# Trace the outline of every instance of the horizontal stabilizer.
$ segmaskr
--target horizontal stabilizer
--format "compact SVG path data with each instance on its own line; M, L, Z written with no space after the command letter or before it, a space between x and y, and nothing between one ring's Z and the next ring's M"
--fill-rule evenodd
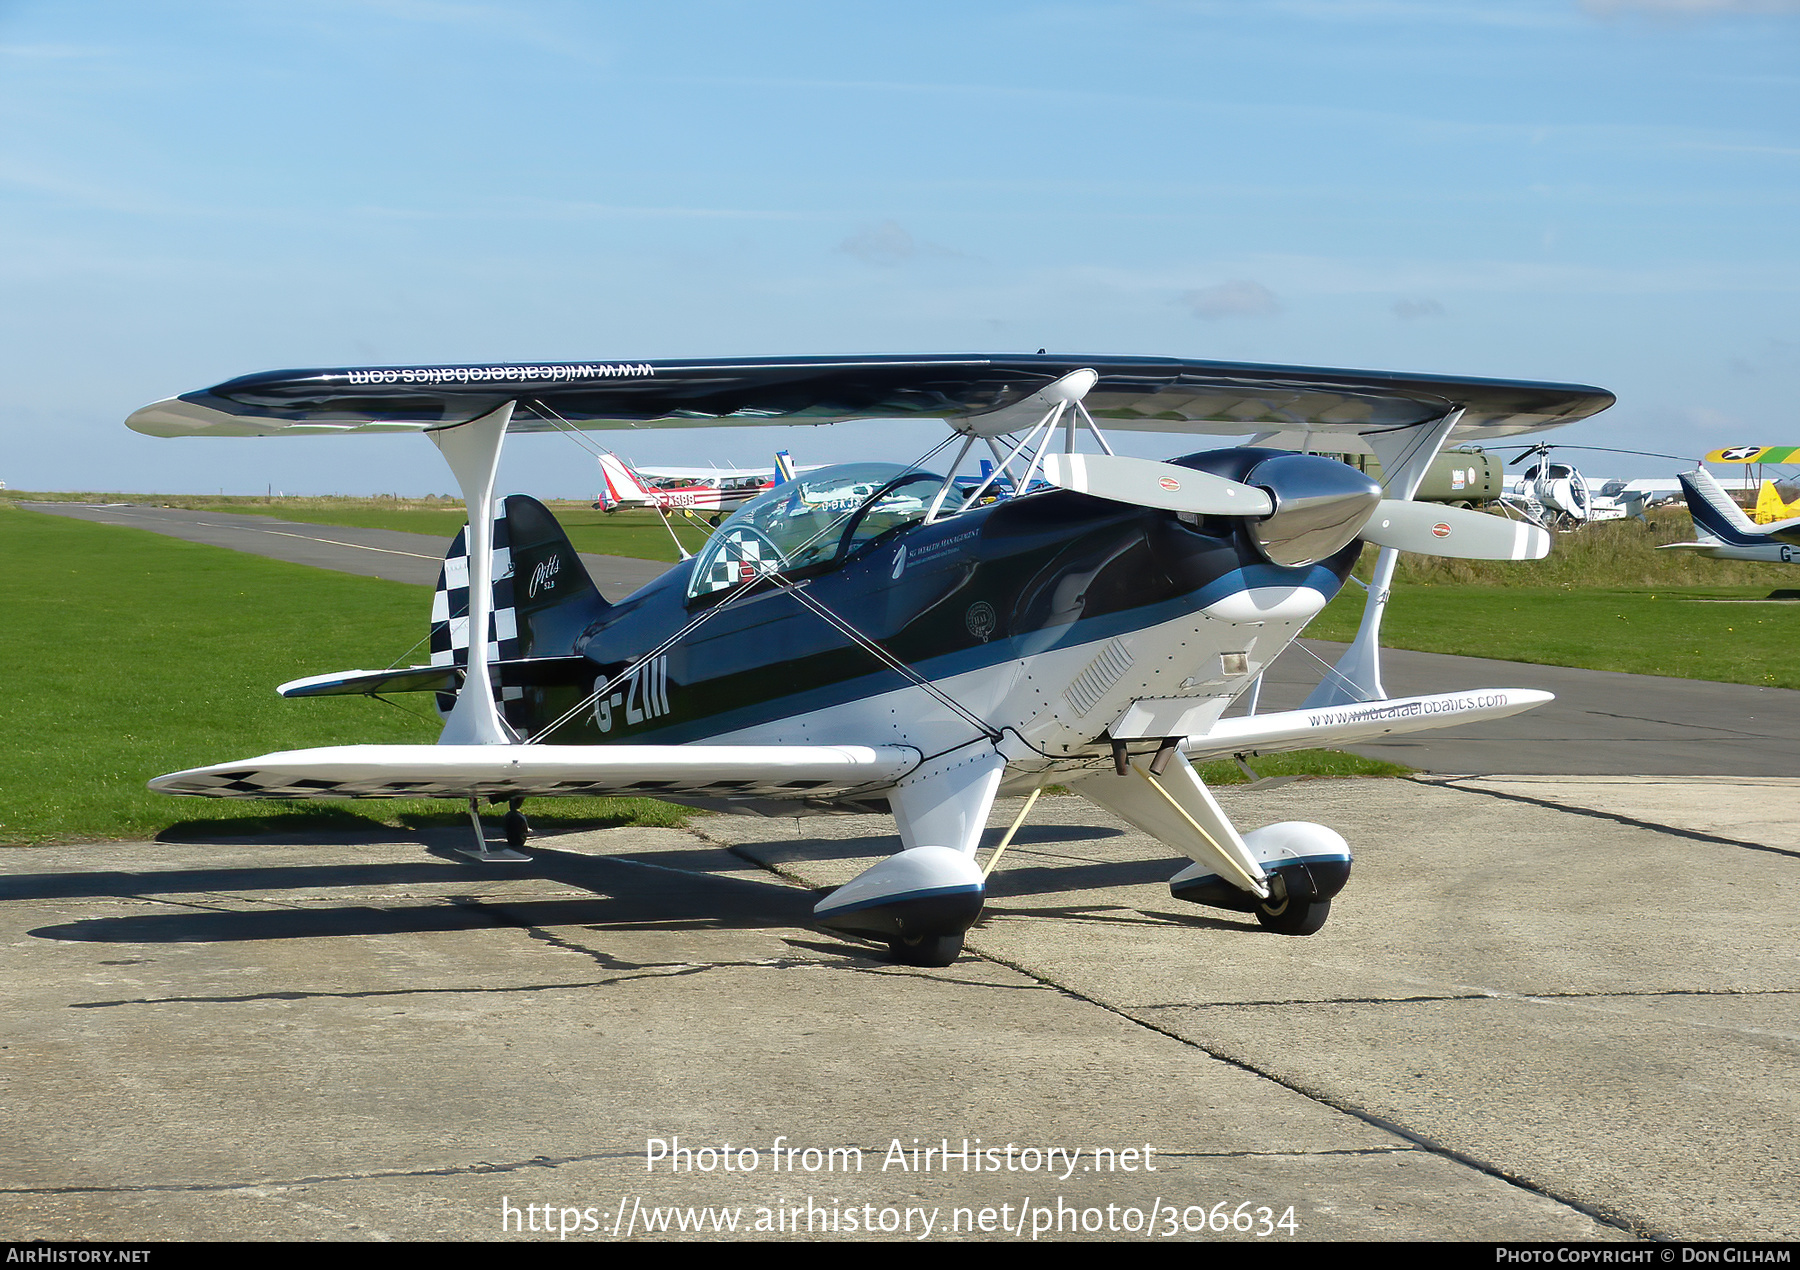
M1554 694L1545 691L1515 688L1481 689L1222 719L1205 734L1188 738L1181 748L1191 758L1204 760L1252 751L1273 752L1339 745L1390 735L1508 717L1554 700Z
M276 691L284 697L297 698L337 695L369 695L414 691L455 692L461 687L463 668L454 664L372 670L353 670L303 678L280 685ZM584 656L531 658L489 663L495 682L509 687L564 686L585 676L591 677L592 665Z
M409 745L358 745L283 752L165 775L148 782L152 791L189 796L333 799L588 796L690 796L806 799L837 796L890 784L917 766L920 754L909 747L681 745L677 746Z
M1414 553L1457 558L1518 561L1542 559L1548 555L1552 542L1550 534L1538 526L1476 511L1415 502L1388 499L1381 502L1360 535L1368 543Z

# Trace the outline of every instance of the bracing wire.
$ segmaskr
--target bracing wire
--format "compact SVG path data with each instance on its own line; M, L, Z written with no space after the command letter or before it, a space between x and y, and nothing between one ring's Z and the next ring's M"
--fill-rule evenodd
M822 603L775 573L762 576L888 667L928 693L990 738L997 739L1001 734L990 725L976 717L887 650ZM551 734L588 712L594 705L624 683L641 667L669 650L710 619L758 590L753 583L702 611L652 649L629 662L624 669L524 743L539 744ZM837 515L795 551L805 550L839 528L867 504L860 504ZM910 466L915 471L955 441L955 432L931 447Z

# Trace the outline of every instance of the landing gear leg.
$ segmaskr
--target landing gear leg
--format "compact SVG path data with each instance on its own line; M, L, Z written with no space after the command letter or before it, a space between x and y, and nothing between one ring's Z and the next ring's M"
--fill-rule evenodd
M459 853L482 863L514 863L529 862L530 857L508 848L492 849L487 840L486 833L481 821L479 799L471 797L468 801L468 813L475 840L473 849L459 849ZM524 816L515 809L509 813L505 823L509 844L512 840L514 817L522 828L525 823ZM523 842L522 834L519 843Z

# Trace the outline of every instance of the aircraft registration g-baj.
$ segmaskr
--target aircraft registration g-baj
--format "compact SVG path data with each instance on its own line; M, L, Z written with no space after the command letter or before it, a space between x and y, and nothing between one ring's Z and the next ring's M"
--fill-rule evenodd
M172 794L280 798L440 797L468 799L480 859L524 858L486 845L477 800L509 801L508 844L525 843L524 797L633 794L749 811L892 810L903 848L816 904L822 926L887 942L903 963L948 965L982 908L985 876L975 853L995 797L1062 782L1193 861L1170 880L1175 897L1248 914L1283 934L1313 934L1350 874L1346 841L1326 826L1290 821L1239 834L1189 761L1328 745L1509 715L1551 700L1549 693L1503 687L1387 700L1379 678L1378 630L1397 550L1505 560L1543 557L1551 539L1541 528L1409 499L1445 441L1487 442L1587 418L1613 403L1610 393L1586 386L1146 358L997 355L781 359L283 371L253 375L144 407L129 426L159 436L421 432L436 442L461 485L470 520L446 559L433 610L432 665L311 677L281 687L284 695L434 691L447 719L437 745L353 745L279 753L157 777L150 787ZM919 417L943 420L950 434L915 467L866 462L817 470L760 495L721 524L698 555L617 603L600 596L553 517L528 496L494 497L495 469L508 431L816 424ZM1260 674L1343 585L1366 542L1382 547L1358 639L1301 710L1255 714ZM1100 427L1179 434L1256 435L1249 444L1156 462L1113 455ZM990 451L1014 490L1051 489L1000 500L956 477L977 444ZM1352 467L1306 450L1372 451L1384 468L1386 490ZM922 465L960 441L947 469ZM1249 713L1221 717L1242 696Z

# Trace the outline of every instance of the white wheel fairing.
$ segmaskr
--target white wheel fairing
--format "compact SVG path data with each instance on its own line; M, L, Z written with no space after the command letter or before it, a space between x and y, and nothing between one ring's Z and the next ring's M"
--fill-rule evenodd
M914 940L961 933L979 917L984 893L982 873L970 855L943 846L919 846L904 850L875 865L819 902L813 912L822 925L849 933Z
M1170 878L1170 894L1185 901L1242 912L1261 909L1278 918L1294 902L1328 901L1346 885L1353 861L1347 842L1334 829L1310 822L1281 822L1244 833L1243 844L1271 878L1281 877L1286 896L1263 900L1233 885L1214 870L1196 862Z

